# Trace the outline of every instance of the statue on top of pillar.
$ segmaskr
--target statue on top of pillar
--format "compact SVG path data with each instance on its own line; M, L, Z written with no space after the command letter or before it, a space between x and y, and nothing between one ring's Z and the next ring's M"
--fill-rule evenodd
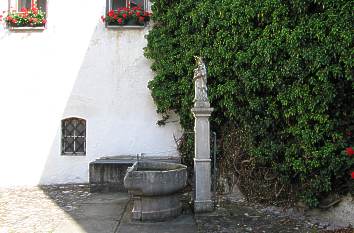
M195 83L195 89L194 106L197 107L210 107L210 104L208 99L207 90L207 72L205 64L202 58L196 56L195 58L197 66L198 67L194 69L194 77L193 79Z

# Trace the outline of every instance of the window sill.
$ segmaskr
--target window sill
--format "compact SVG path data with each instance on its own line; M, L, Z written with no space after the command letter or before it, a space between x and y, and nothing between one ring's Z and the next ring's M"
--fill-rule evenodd
M61 154L61 156L76 157L83 157L87 155L82 153L72 154L67 153L65 154Z
M106 25L106 28L109 29L144 29L145 27L145 25L121 25L123 26L115 25Z
M21 32L24 31L31 31L40 32L46 29L45 28L44 26L42 27L9 27L8 29L11 31Z

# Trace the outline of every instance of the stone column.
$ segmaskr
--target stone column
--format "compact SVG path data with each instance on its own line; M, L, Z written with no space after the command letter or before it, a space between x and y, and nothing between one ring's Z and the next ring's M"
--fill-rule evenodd
M195 133L195 154L194 163L195 187L194 208L195 212L207 212L213 210L213 204L211 198L211 172L210 145L210 135L209 118L214 108L193 108L192 111L195 118L195 125L194 129Z
M207 72L205 64L200 56L195 58L198 66L194 71L195 93L194 104L194 108L191 110L195 118L195 124L194 128L195 138L195 148L194 169L195 183L194 206L195 212L207 212L213 210L213 204L211 198L211 169L210 162L211 164L210 153L210 129L209 118L213 110L210 106L207 93Z

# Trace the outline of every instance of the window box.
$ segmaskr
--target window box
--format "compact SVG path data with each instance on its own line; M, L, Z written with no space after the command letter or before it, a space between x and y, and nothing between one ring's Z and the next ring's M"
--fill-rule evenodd
M9 4L10 8L6 16L2 16L2 18L8 28L15 31L22 30L35 30L37 31L44 30L46 22L46 0L20 0L12 1L14 0L9 0Z
M11 31L21 32L22 31L35 31L39 32L45 30L45 27L43 26L39 27L9 27L7 28Z
M151 14L148 10L149 8L147 0L140 0L137 2L128 1L124 0L107 0L107 11L106 15L101 17L102 21L105 22L107 28L120 28L120 27L136 29L143 28L146 24L150 20Z
M107 25L106 28L109 29L144 29L145 27L145 25Z

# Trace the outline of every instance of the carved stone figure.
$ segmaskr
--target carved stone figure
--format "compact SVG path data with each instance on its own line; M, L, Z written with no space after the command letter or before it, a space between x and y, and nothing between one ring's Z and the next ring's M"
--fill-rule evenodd
M202 58L200 57L195 57L197 67L194 71L194 79L193 77L195 84L195 96L194 98L195 106L201 107L204 106L209 105L209 102L207 92L207 72L205 64Z

